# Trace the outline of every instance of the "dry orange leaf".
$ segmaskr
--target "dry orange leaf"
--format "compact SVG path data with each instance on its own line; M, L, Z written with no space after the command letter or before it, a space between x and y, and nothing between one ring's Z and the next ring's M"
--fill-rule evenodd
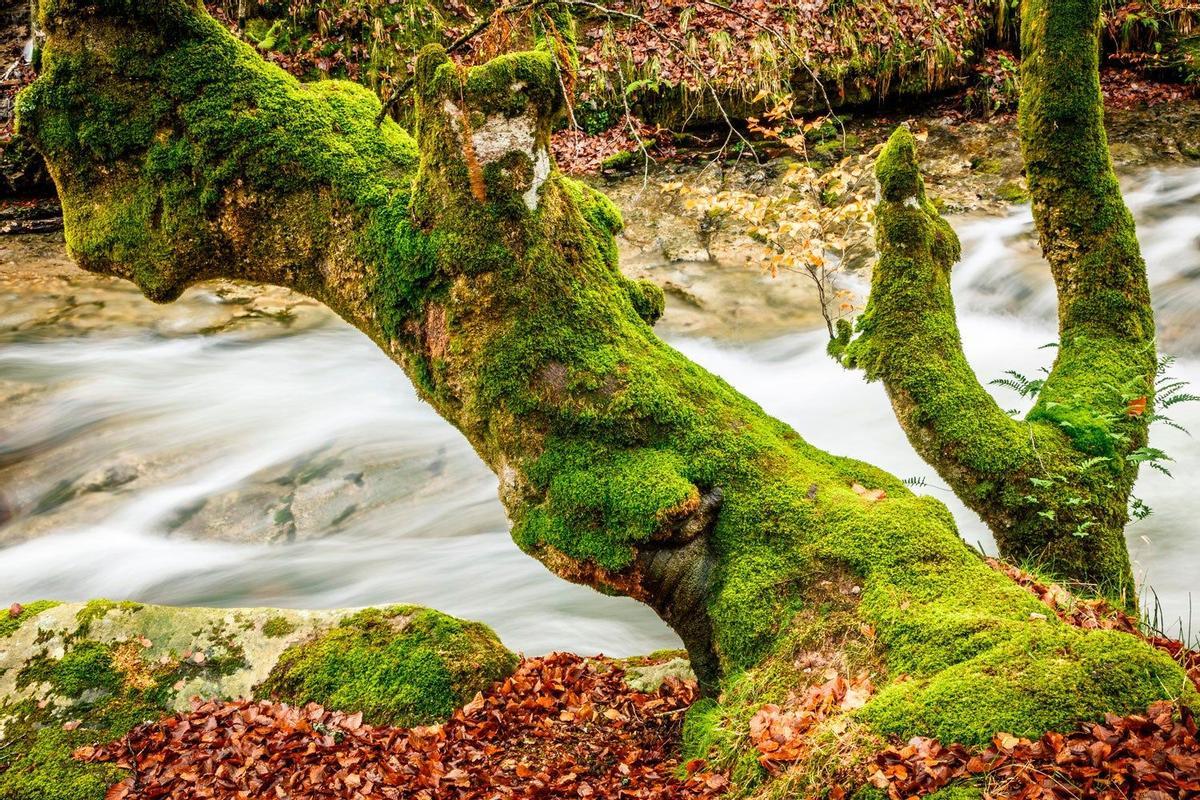
M852 490L861 497L869 502L873 503L885 498L887 496L885 491L881 489L869 489L856 482L851 485Z

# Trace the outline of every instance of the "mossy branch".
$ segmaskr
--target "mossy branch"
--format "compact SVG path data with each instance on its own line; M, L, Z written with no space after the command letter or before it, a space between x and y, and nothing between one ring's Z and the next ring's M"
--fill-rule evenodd
M950 270L960 256L957 237L926 196L916 157L916 140L906 128L895 130L875 166L881 194L875 214L879 255L867 308L857 322L857 338L845 322L829 351L846 366L863 368L868 380L880 380L885 386L899 422L916 450L991 528L1002 554L1018 563L1032 562L1089 592L1100 592L1127 604L1133 598L1132 579L1123 535L1129 486L1111 466L1089 472L1081 468L1093 456L1057 425L1032 415L1022 422L1009 416L978 381L963 352L951 291Z
M958 238L926 195L917 160L917 143L910 130L898 127L877 159L875 171L880 191L876 211L876 238L879 258L873 274L868 306L857 322L857 339L846 321L840 325L840 337L830 344L830 352L848 367L864 369L867 379L883 381L902 426L916 448L964 498L979 497L983 485L1026 468L1036 459L1026 427L1006 414L978 381L963 352L951 291L951 269L961 256Z
M1063 429L1079 449L1091 455L1120 459L1147 443L1147 416L1125 414L1130 399L1152 397L1156 367L1155 329L1145 264L1137 241L1132 216L1124 203L1108 150L1098 72L1100 17L1100 0L1027 0L1023 3L1020 126L1022 147L1040 241L1059 293L1059 355L1028 418L1048 420Z
M864 367L868 378L883 380L904 430L918 451L990 526L1005 557L1034 562L1067 580L1134 607L1135 595L1124 535L1130 491L1138 469L1132 454L1147 443L1147 415L1139 411L1153 395L1156 362L1153 319L1145 266L1111 163L1104 133L1098 71L1099 0L1025 0L1022 42L1021 135L1038 231L1058 289L1060 342L1056 360L1024 422L1009 419L979 383L963 355L950 289L949 270L960 254L956 237L925 196L911 134L897 130L876 165L882 195L877 210L877 236L880 255L867 308L858 322L859 338L844 324L830 351L846 365Z

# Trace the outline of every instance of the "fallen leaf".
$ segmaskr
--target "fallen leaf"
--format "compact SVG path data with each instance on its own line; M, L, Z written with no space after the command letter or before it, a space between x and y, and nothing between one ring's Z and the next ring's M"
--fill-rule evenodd
M861 497L869 502L876 502L887 497L886 492L881 489L869 489L856 482L851 485L852 490Z

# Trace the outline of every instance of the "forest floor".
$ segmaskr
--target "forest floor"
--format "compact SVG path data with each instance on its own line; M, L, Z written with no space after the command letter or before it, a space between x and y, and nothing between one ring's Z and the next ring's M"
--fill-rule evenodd
M190 711L139 726L119 741L80 748L73 755L83 762L113 764L131 774L109 791L107 800L289 798L297 800L483 800L487 798L619 798L631 800L701 800L745 792L699 759L680 763L683 715L699 695L695 682L668 675L657 688L631 685L625 675L625 662L560 653L523 660L514 675L479 694L445 723L413 728L364 725L361 714L268 702L195 700ZM894 743L876 756L869 782L895 799L925 796L964 780L980 785L994 798L1191 798L1200 793L1200 735L1192 709L1160 702L1139 715L1115 716L1029 741L998 731L989 747L969 748L924 737ZM819 721L861 706L873 690L868 679L821 673L785 706L764 705L746 733L767 773L782 773L801 762L807 751L806 733ZM1143 638L1177 658L1200 688L1200 654L1164 637L1144 634L1134 619L1100 601L1081 600L1014 567L988 561L1043 601L1049 613L1081 628L1121 630ZM641 667L670 659L665 655L636 662ZM848 792L834 785L827 796L839 800Z

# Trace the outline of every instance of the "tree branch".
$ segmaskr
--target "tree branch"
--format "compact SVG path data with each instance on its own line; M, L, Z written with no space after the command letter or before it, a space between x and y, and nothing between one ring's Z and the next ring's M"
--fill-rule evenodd
M1099 0L1027 0L1023 3L1020 125L1022 146L1039 236L1059 292L1059 356L1028 418L1046 420L1061 427L1080 450L1094 456L1118 459L1147 442L1146 416L1125 414L1129 399L1152 396L1156 366L1154 322L1145 267L1136 237L1133 221L1121 195L1108 150L1098 72Z
M876 165L882 194L876 215L880 257L857 340L846 323L829 349L846 365L865 367L868 379L883 380L903 428L916 449L990 526L1005 557L1032 561L1070 581L1135 608L1136 600L1124 533L1137 463L1125 457L1147 442L1147 424L1140 400L1152 396L1156 366L1153 320L1145 267L1110 161L1103 125L1098 70L1099 0L1025 0L1020 130L1038 229L1059 293L1060 348L1056 362L1023 424L1007 418L978 381L962 353L950 289L950 269L960 253L957 239L926 198L917 166L913 136L897 130Z

